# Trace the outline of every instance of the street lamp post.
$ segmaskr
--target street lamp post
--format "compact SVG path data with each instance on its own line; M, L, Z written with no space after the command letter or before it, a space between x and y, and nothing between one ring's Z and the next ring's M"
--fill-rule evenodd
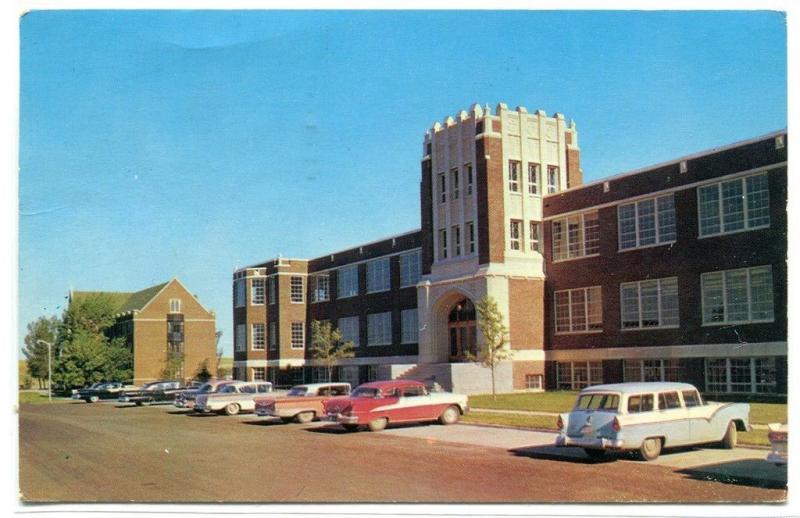
M49 402L52 402L52 373L51 362L52 352L51 354L52 343L42 339L38 339L37 342L47 345L48 349L48 394Z

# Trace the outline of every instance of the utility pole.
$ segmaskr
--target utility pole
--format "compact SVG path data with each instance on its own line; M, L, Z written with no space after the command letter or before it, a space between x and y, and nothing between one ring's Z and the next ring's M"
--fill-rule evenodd
M52 403L52 372L51 363L52 353L51 348L52 350L52 344L45 340L41 339L37 339L37 343L45 344L48 348L48 394L49 402Z

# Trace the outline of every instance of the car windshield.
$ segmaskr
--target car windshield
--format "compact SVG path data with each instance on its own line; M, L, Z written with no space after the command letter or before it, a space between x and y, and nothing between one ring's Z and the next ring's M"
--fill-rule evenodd
M223 393L236 393L238 388L234 385L227 385L218 392Z
M291 388L287 394L289 396L303 396L307 393L308 389L307 387L303 386L297 386L292 388Z
M618 394L598 393L580 395L575 406L575 409L582 410L614 411L618 409L619 399Z
M379 389L371 387L358 387L352 392L352 397L368 397L370 398L378 396L380 393Z
M152 383L149 383L145 385L144 384L143 390L147 390L149 391L158 389L161 384L162 383L156 382Z

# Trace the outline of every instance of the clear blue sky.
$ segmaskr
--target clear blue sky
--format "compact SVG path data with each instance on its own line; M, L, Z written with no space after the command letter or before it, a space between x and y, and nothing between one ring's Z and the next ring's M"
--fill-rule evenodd
M423 134L435 122L479 102L561 112L578 123L584 176L589 181L786 127L786 26L783 14L770 12L408 12L43 11L26 14L21 23L20 243L19 338L21 345L27 323L42 315L61 313L69 289L134 291L178 276L216 316L226 354L232 354L231 273L236 268L279 255L308 258L419 227L419 163Z

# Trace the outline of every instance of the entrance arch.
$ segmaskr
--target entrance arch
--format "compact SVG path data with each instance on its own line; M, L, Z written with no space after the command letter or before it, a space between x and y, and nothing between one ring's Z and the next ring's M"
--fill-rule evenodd
M477 354L477 328L476 313L474 305L469 298L464 297L452 305L448 315L448 321L447 325L448 329L449 361L456 362L475 361Z

